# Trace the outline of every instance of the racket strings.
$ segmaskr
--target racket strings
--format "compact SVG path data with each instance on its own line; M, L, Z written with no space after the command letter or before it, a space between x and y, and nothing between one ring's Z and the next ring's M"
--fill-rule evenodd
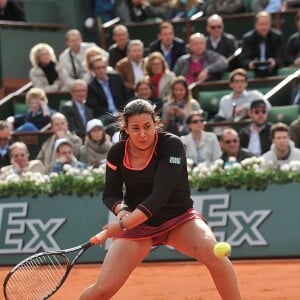
M6 288L7 299L12 300L36 300L47 299L46 296L53 293L58 288L68 269L69 264L69 260L65 255L59 254L49 254L35 257L25 262L14 270L7 283Z

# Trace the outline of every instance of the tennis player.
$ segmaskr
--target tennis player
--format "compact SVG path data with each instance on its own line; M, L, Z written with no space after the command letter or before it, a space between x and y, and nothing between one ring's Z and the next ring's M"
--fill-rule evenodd
M222 299L233 300L241 299L237 281L233 268L228 258L220 259L214 255L213 248L216 243L214 235L201 215L193 209L193 202L190 196L185 150L181 141L178 137L160 130L160 123L154 112L154 108L148 101L138 99L130 102L126 105L120 117L120 128L127 136L112 147L108 154L107 161L106 181L103 196L104 203L116 216L116 222L108 224L103 227L107 230L107 237L113 237L114 241L109 249L102 265L100 274L96 282L85 290L80 296L79 300L95 299L99 300L109 299L115 295L125 282L131 273L143 260L149 253L152 246L163 244L173 246L176 250L197 260L208 267L218 291ZM123 195L123 184L125 184L125 195Z

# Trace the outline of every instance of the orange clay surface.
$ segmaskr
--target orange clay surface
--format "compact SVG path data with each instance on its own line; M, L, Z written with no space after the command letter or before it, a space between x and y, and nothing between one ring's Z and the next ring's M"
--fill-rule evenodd
M113 300L203 300L215 300L220 299L216 291L210 275L205 267L195 262L166 262L164 263L144 263L135 270L126 283ZM300 300L300 259L291 259L281 260L239 260L233 261L242 294L244 300ZM94 281L99 272L101 265L76 265L71 272L65 283L57 293L50 298L52 300L70 300L77 299L80 292ZM1 267L0 272L1 290L0 299L4 299L2 287L5 276L10 269L9 267Z

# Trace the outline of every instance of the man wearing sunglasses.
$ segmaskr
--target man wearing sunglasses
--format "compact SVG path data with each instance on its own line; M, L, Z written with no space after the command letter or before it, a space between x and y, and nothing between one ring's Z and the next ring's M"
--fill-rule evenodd
M0 121L0 168L1 168L5 166L10 165L9 150L9 146L11 137L10 130L8 124L4 121Z
M230 163L231 159L235 159L236 162L241 162L243 159L255 156L253 153L251 153L245 149L241 148L240 144L240 140L237 131L232 128L225 128L220 137L220 145L223 152L221 158L224 162L224 166L225 166Z
M224 32L224 27L223 18L216 14L214 14L207 18L206 30L208 34L207 41L207 49L212 50L221 54L228 59L233 55L235 51L238 47L237 39L231 34ZM233 70L233 69L238 67L239 63L238 59L231 59L229 65L229 70Z
M259 100L254 100L251 104L248 114L252 121L250 124L240 130L239 134L240 138L240 142L241 146L258 156L270 150L271 143L270 130L272 124L267 121L268 117L267 109L265 101L261 99L257 99Z

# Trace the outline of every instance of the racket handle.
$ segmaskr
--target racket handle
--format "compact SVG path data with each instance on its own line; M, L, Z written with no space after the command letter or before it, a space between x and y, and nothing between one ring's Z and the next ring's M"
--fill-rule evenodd
M103 230L94 236L90 239L90 243L94 245L99 244L102 246L105 242L107 238L107 230L105 229Z

